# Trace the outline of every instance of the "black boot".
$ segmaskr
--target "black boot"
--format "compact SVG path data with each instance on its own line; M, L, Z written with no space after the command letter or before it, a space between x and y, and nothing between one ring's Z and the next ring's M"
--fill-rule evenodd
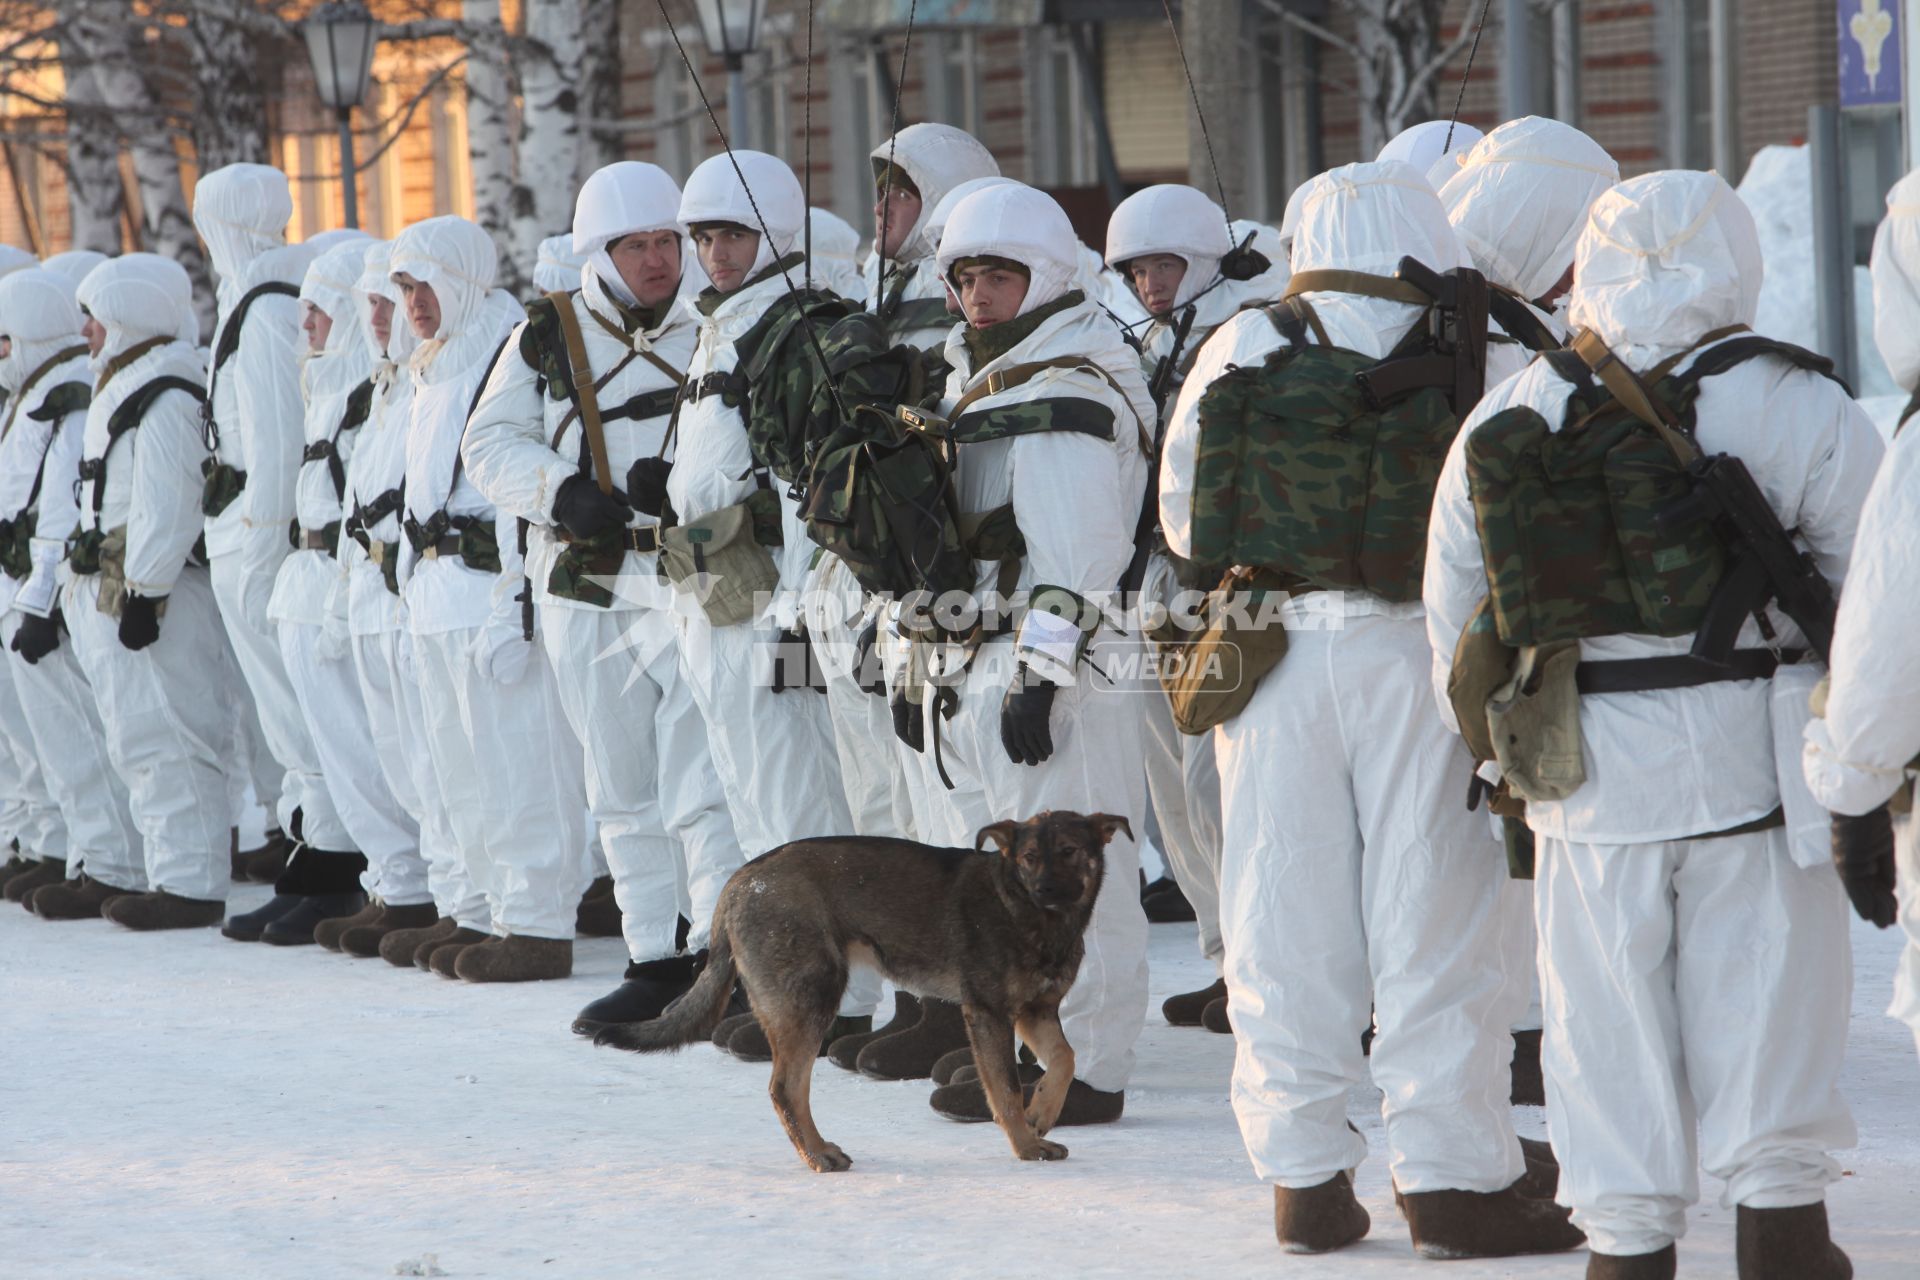
M263 905L253 911L229 916L222 927L222 935L234 941L251 942L259 941L268 925L291 912L303 902L303 894L276 894Z
M1230 1007L1228 998L1224 995L1208 1004L1203 1011L1199 1024L1212 1033L1228 1035L1233 1034L1229 1011Z
M1521 1194L1535 1199L1552 1200L1556 1194L1560 1171L1560 1165L1550 1145L1542 1141L1519 1138L1526 1171L1515 1187Z
M894 1013L886 1026L856 1034L845 1035L831 1042L826 1057L835 1065L849 1071L858 1071L857 1058L861 1050L880 1037L906 1030L917 1025L922 1015L921 1002L909 992L896 990L894 994Z
M1316 1254L1334 1251L1357 1242L1370 1231L1370 1216L1354 1195L1349 1175L1344 1170L1323 1183L1307 1188L1274 1187L1274 1223L1276 1238L1284 1251L1295 1254Z
M747 1062L765 1062L772 1060L772 1051L763 1029L757 1019L751 1019L732 1034L726 1047L733 1056ZM836 1016L822 1040L818 1056L825 1056L828 1045L836 1038L860 1033L871 1029L871 1016Z
M913 1028L876 1038L861 1049L856 1058L857 1067L864 1074L877 1079L908 1080L929 1078L934 1065L942 1056L969 1043L960 1007L949 1002L925 998L922 1002L922 1018Z
M1670 1244L1662 1249L1649 1254L1631 1255L1612 1255L1590 1252L1585 1274L1586 1280L1675 1280L1677 1273L1677 1252L1674 1245Z
M1143 908L1150 923L1190 923L1196 921L1196 913L1176 882L1169 877L1163 877L1147 886L1142 895Z
M1196 991L1172 996L1162 1003L1162 1013L1169 1025L1179 1027L1202 1026L1204 1011L1214 1000L1226 1000L1227 992L1225 981L1221 977L1208 986Z
M622 914L615 898L612 876L604 876L596 879L589 885L576 911L576 933L586 937L620 937L622 933Z
M1541 1030L1513 1031L1514 1051L1511 1064L1511 1080L1510 1105L1546 1106L1541 1059Z
M260 935L260 940L271 945L282 946L312 945L315 941L314 930L322 921L352 916L365 905L365 895L358 888L349 892L304 895L293 909L267 924Z
M1065 1127L1111 1123L1120 1119L1124 1109L1124 1091L1099 1091L1076 1078L1070 1082L1067 1097L1055 1125ZM954 1083L935 1089L930 1099L931 1108L947 1118L964 1122L984 1122L992 1119L991 1110L977 1075L970 1077L963 1071L958 1073ZM1030 1103L1034 1084L1024 1084L1023 1097Z
M629 962L621 985L610 993L590 1003L578 1013L571 1027L573 1034L590 1037L608 1025L648 1021L658 1017L668 1004L690 989L707 954L703 949L700 953L674 956L645 962Z
M1736 1209L1736 1255L1739 1280L1850 1280L1854 1272L1849 1257L1831 1240L1825 1202L1810 1205L1773 1209L1758 1209L1739 1204Z

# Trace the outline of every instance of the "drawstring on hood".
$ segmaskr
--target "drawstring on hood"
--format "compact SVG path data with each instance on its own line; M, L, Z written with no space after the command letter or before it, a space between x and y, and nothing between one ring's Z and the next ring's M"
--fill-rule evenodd
M432 337L421 342L409 361L411 367L423 375L445 351L454 350L458 358L467 356L466 347L474 344L460 342L479 328L492 332L488 322L489 295L497 269L497 251L490 236L476 224L459 216L445 215L424 220L406 229L393 242L389 263L389 276L407 275L432 288L440 310L440 323ZM395 326L411 326L403 299L396 304ZM456 359L455 372L467 362L465 358Z

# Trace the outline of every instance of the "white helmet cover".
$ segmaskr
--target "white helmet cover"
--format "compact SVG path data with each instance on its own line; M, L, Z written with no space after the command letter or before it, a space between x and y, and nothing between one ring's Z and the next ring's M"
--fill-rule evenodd
M682 230L689 233L696 224L731 222L761 236L752 274L756 274L791 252L805 224L806 208L801 183L787 164L774 156L756 151L738 150L709 158L694 170L682 191L677 220Z
M941 239L937 261L943 278L950 278L954 264L961 259L988 256L1005 258L1024 265L1030 273L1030 286L1017 314L1024 315L1061 297L1077 283L1081 245L1066 214L1053 198L1036 189L1016 184L989 187L964 198L952 212Z

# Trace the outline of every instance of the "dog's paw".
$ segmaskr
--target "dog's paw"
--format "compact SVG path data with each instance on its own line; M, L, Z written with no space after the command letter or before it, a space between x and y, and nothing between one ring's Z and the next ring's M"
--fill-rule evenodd
M1029 1105L1024 1112L1028 1125L1035 1134L1043 1136L1053 1127L1052 1122L1046 1119L1037 1105Z
M806 1153L805 1158L810 1168L819 1173L848 1171L852 1166L852 1160L837 1144L825 1143L819 1149Z
M1037 1138L1032 1145L1019 1153L1019 1158L1026 1161L1057 1161L1066 1159L1069 1153L1068 1148L1056 1142Z

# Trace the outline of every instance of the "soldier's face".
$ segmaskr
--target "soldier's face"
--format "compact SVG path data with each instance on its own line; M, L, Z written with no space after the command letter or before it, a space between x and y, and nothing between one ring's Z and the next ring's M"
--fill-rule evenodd
M431 285L404 273L396 273L395 280L400 287L409 324L418 337L424 340L432 340L438 332L441 322L441 307Z
M1171 254L1149 254L1130 260L1127 264L1128 275L1139 298L1150 314L1158 317L1167 315L1173 310L1179 286L1189 267L1184 258Z
M98 357L103 349L106 338L105 327L89 312L83 312L82 335L88 346L90 355Z
M369 326L380 349L384 351L390 343L394 310L394 302L382 296L375 296L370 299L369 318Z
M330 316L318 307L307 303L301 327L307 335L309 348L313 352L320 352L324 349L329 338L333 321Z
M918 194L893 185L880 189L874 208L875 223L882 248L882 256L890 258L897 256L905 240L919 220L923 207L923 200Z
M1029 288L1029 279L1018 272L994 265L972 265L960 269L955 273L961 307L970 326L979 330L1015 318Z
M758 233L734 226L704 227L694 235L699 260L713 287L721 293L728 293L737 289L745 282L757 256L760 238Z
M608 253L623 281L642 307L652 308L670 300L678 290L681 273L681 238L676 230L629 233L608 245Z

